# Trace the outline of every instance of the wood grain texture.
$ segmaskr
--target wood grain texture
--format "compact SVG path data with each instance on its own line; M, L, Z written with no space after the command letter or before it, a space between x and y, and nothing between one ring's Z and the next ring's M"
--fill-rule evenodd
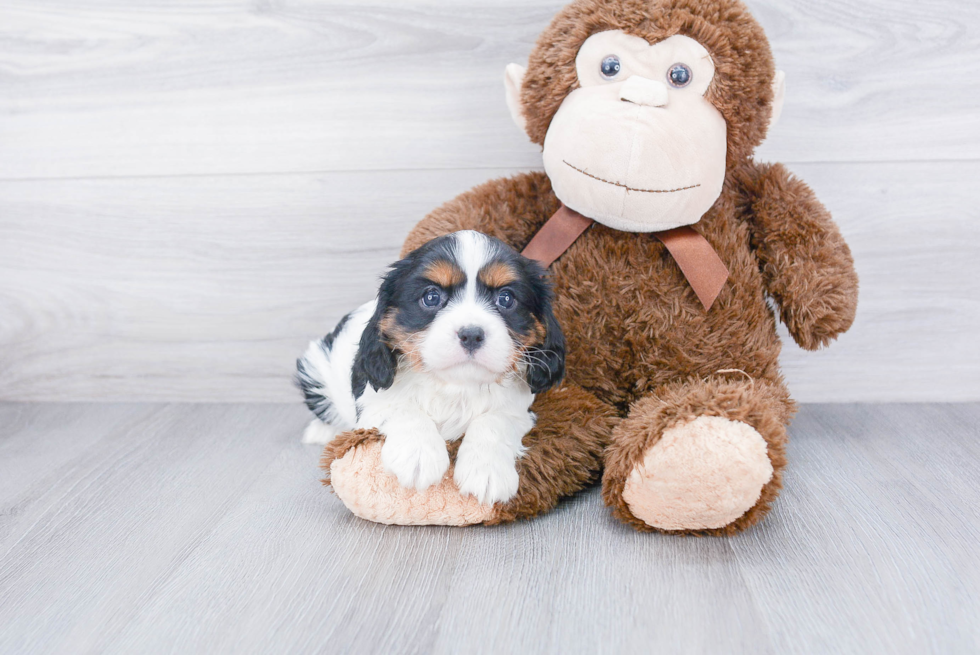
M807 405L792 426L784 493L763 525L732 539L699 539L640 534L613 521L594 488L535 521L491 528L387 527L355 519L318 481L317 448L302 446L297 438L308 416L298 405L66 405L0 404L0 481L16 471L16 483L0 486L0 653L265 653L269 652L514 653L676 652L681 653L973 653L980 649L980 575L974 563L980 558L980 405Z
M288 419L296 416L295 408L283 406L101 406L84 408L39 405L3 407L4 417L21 414L12 430L4 422L0 439L5 451L0 476L30 473L34 477L3 495L0 577L4 607L0 633L0 653L97 652L134 617L136 611L207 536L215 521L232 507L296 433ZM70 435L85 445L74 445L66 457L59 442ZM46 617L62 617L53 624Z
M488 171L376 173L343 173L326 175L15 182L0 183L0 202L7 210L0 224L0 339L2 359L0 398L34 399L122 399L260 401L296 399L290 382L296 359L310 339L324 335L342 315L374 296L384 266L394 260L411 225L434 206L484 179Z
M213 0L209 2L74 2L70 0L4 0L0 14L0 179L535 166L540 156L511 123L503 101L502 74L507 62L525 62L535 39L563 2L480 0L348 2ZM749 4L769 34L779 66L788 73L788 99L783 121L764 151L765 157L790 162L976 159L980 127L975 109L980 93L980 4L955 0L872 0L866 1L750 0Z
M473 184L514 171L463 170L240 177L0 182L0 204L6 209L0 229L0 396L9 400L291 401L298 397L290 382L294 360L308 341L327 332L338 318L373 295L380 271L395 258L405 234L420 216ZM980 400L980 352L974 337L980 306L973 280L980 278L980 261L974 255L980 224L972 186L980 171L977 163L902 164L801 164L793 167L832 209L855 253L862 286L858 319L852 331L828 349L814 354L800 351L784 332L784 365L793 393L803 401Z
M841 653L899 652L920 653L976 652L980 647L976 618L980 609L980 575L973 546L963 546L980 535L980 513L974 504L962 505L959 499L972 496L980 483L980 413L975 406L829 406L804 408L790 433L795 442L779 516L787 519L786 508L792 507L792 537L779 522L767 522L732 543L745 581L771 628L794 623L793 632L776 632L775 652L799 652L804 642L814 651ZM945 625L945 639L926 626ZM801 614L810 617L805 623L795 623ZM964 439L947 439L949 434L962 434ZM851 635L841 643L838 635Z
M293 360L307 342L368 296L411 225L433 208L476 183L541 165L540 154L511 124L502 97L501 71L508 62L525 60L537 35L564 2L557 0L312 1L258 2L6 0L0 4L0 400L290 401L295 397L289 383ZM862 283L858 324L837 345L817 354L802 353L787 341L783 364L797 398L811 401L980 400L980 351L973 338L980 316L975 249L980 230L974 192L980 152L980 4L969 2L749 0L789 78L787 107L759 158L790 162L830 207L854 247Z

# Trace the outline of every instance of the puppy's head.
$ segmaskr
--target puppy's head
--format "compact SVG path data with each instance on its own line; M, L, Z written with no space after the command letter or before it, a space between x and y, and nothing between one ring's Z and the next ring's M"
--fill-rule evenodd
M552 292L540 265L522 256L502 242L474 231L462 231L432 240L393 265L381 283L376 311L363 333L352 376L354 394L359 397L368 381L376 390L391 387L398 364L439 376L444 381L463 383L492 383L512 372L524 375L532 391L537 394L559 383L564 373L565 345L563 334L552 312Z

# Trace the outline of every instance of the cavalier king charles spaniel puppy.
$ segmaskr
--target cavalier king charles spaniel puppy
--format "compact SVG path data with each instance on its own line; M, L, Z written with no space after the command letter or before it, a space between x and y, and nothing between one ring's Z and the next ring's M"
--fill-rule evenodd
M344 317L330 335L312 343L297 364L297 381L315 418L306 430L304 443L326 443L338 433L357 428L375 428L385 436L381 458L384 469L406 487L422 490L442 480L450 464L446 443L462 438L453 477L460 491L488 504L510 500L518 490L517 460L523 453L522 439L536 422L530 407L535 395L557 385L564 375L565 339L551 309L552 293L543 268L499 240L473 231L461 231L430 241L391 266L382 281L377 298Z

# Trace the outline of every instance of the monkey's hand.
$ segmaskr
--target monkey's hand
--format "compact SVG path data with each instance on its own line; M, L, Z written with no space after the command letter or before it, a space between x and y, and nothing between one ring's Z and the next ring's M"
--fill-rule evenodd
M850 327L855 317L858 294L858 280L850 250L828 212L808 186L790 174L782 164L756 165L746 187L751 196L749 217L752 225L752 243L760 263L766 289L779 307L781 317L795 341L804 349L815 350L826 345Z

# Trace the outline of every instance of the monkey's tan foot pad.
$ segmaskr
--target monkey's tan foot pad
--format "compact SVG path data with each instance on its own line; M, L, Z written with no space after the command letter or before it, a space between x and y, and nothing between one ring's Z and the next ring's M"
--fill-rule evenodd
M463 526L483 523L495 516L496 508L491 505L481 505L474 497L461 495L453 480L451 467L441 482L421 492L401 486L396 477L385 472L381 463L381 440L364 440L334 460L325 451L324 466L329 468L330 483L337 495L351 512L360 518L384 524L407 525L434 525Z
M703 416L666 430L659 441L646 452L642 461L634 467L627 479L622 496L633 515L653 527L663 530L697 530L721 528L733 522L756 504L763 488L773 476L773 469L768 456L766 442L756 430L747 424L723 418Z

